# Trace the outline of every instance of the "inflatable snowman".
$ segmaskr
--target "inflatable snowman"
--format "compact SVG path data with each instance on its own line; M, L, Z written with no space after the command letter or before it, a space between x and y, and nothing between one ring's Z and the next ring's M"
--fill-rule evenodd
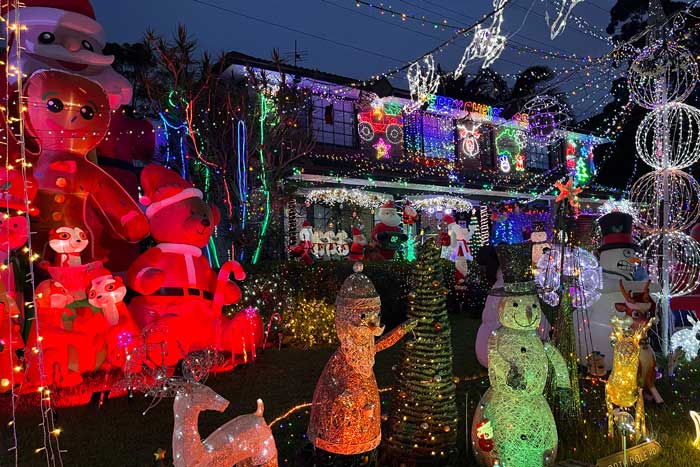
M490 389L483 396L474 415L472 429L472 444L478 461L485 466L540 467L553 464L556 458L558 438L556 426L551 410L543 394L551 365L554 371L553 384L557 391L570 391L570 383L565 361L554 347L541 341L537 331L540 321L541 311L531 269L531 244L524 243L513 245L501 245L496 248L503 269L504 287L492 290L492 294L502 298L498 306L498 316L502 327L492 333L488 340Z
M594 368L596 372L609 371L612 367L612 348L610 342L610 319L615 313L620 317L624 315L616 311L615 303L624 303L625 299L621 292L621 287L630 292L642 294L647 286L647 274L640 258L639 248L635 243L632 236L633 220L631 215L621 212L611 212L598 219L602 235L602 243L598 249L600 267L602 268L603 282L600 299L587 310L576 310L574 323L578 324L577 341L577 353L582 364L587 364L591 355L596 355L595 362L598 367L603 366L605 368ZM654 290L654 283L650 289ZM584 324L587 320L588 326Z

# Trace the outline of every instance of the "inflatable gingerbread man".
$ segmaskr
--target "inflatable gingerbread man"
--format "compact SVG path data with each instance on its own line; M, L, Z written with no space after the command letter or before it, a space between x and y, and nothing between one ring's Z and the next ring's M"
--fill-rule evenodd
M219 220L219 213L215 206L206 204L201 191L172 171L156 164L144 167L141 178L144 195L141 199L151 224L151 234L157 245L140 255L128 270L127 284L141 295L134 298L129 305L132 315L144 332L146 342L154 348L164 341L167 354L163 359L168 366L174 364L188 352L218 345L221 350L229 350L238 343L221 342L223 337L237 334L227 327L235 325L236 320L222 320L219 305L236 303L241 297L240 288L226 277L219 278L202 252ZM246 278L242 266L236 262L224 263L223 269L232 271L237 281ZM159 361L159 355L151 355L152 360Z
M104 29L96 19L94 10L89 0L27 0L22 2L22 8L18 13L11 2L2 6L2 15L12 23L18 14L23 28L19 37L13 32L8 40L7 55L1 59L10 66L21 70L26 77L41 69L59 70L84 77L99 84L107 94L112 115L109 130L97 148L97 155L90 153L90 161L99 161L99 165L120 183L135 200L138 195L138 167L151 159L155 152L155 135L153 122L133 117L128 107L132 97L132 87L130 82L113 68L114 56L105 54L106 39ZM111 251L119 251L119 255L111 255L108 265L112 270L123 271L138 254L138 247L110 234L109 228L103 228L102 224L93 222L92 245L96 257L109 257ZM17 73L8 73L8 84L11 88L16 87ZM30 160L36 155L37 148L30 142L27 147ZM101 215L89 209L86 213L87 218Z
M98 84L85 78L59 71L51 70L37 72L30 76L26 85L27 109L25 116L27 132L40 146L40 155L34 169L34 176L38 189L36 204L40 212L37 225L39 243L45 243L48 232L55 228L83 226L93 239L92 226L86 221L85 212L89 210L98 213L100 218L93 221L109 228L113 236L132 242L139 241L148 234L148 221L135 202L116 181L98 166L87 160L86 154L101 141L107 130L110 120L108 96Z

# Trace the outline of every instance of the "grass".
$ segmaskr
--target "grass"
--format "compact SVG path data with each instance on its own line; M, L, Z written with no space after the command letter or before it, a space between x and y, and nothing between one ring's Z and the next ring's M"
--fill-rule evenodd
M154 466L154 452L160 448L167 450L166 465L171 465L172 400L165 400L146 414L142 415L149 402L138 396L131 401L125 397L113 399L100 409L88 406L57 409L57 425L64 429L60 438L65 466ZM224 413L206 412L200 416L200 433L205 436L232 417L254 411L257 397L265 401L265 417L269 422L298 404L310 401L318 377L334 348L321 348L307 351L296 349L266 350L255 363L225 374L212 376L207 383L232 403ZM659 457L648 463L648 467L687 467L700 465L700 451L691 446L693 435L688 410L700 409L700 378L695 367L684 367L679 370L677 378L671 382L662 380L658 386L667 403L664 407L648 407L648 425L662 445L663 451ZM573 458L594 464L597 459L620 450L620 440L606 440L602 382L582 381L582 394L585 402L584 423L560 427L560 459ZM452 315L455 375L460 378L458 385L460 412L471 420L474 406L488 386L487 378L477 378L485 373L476 360L473 346L479 321L460 315ZM280 465L309 465L310 449L303 437L308 419L308 410L299 410L273 427L280 455ZM41 443L38 410L35 399L21 398L17 414L20 460L22 466L46 465L44 457L33 452ZM11 443L9 395L0 398L0 421L3 427L0 448L0 466L14 465L14 458L5 450ZM377 355L375 370L380 388L393 384L392 365L396 363L401 343ZM465 420L461 420L458 451L448 465L475 465L466 448L465 433ZM469 409L465 410L465 400L468 395ZM390 399L388 391L382 399ZM384 413L390 408L384 403Z

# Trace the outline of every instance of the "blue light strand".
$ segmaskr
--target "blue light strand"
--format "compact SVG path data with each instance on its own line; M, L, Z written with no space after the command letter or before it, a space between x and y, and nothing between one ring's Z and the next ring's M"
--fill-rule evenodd
M247 214L247 194L248 190L247 181L247 168L246 127L244 119L237 122L237 163L237 171L239 195L241 202L241 228L245 229Z

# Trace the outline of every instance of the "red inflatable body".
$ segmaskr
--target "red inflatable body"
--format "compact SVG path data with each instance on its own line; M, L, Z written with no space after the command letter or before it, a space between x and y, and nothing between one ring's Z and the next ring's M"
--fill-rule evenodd
M218 210L204 202L202 193L176 173L161 166L149 165L143 170L141 178L144 195L141 202L147 206L146 213L151 223L151 236L159 243L141 255L129 268L127 276L128 285L141 295L131 300L130 309L150 348L157 349L160 342L166 342L165 364L173 365L189 352L210 347L225 351L234 351L234 345L238 345L237 330L239 321L224 319L214 300L218 296L218 305L236 303L241 297L240 288L226 277L219 278L202 252L220 219ZM246 276L239 263L231 262L223 265L234 273L236 279L241 280ZM158 361L158 355L151 355L151 360ZM260 344L262 337L260 332L256 344Z

